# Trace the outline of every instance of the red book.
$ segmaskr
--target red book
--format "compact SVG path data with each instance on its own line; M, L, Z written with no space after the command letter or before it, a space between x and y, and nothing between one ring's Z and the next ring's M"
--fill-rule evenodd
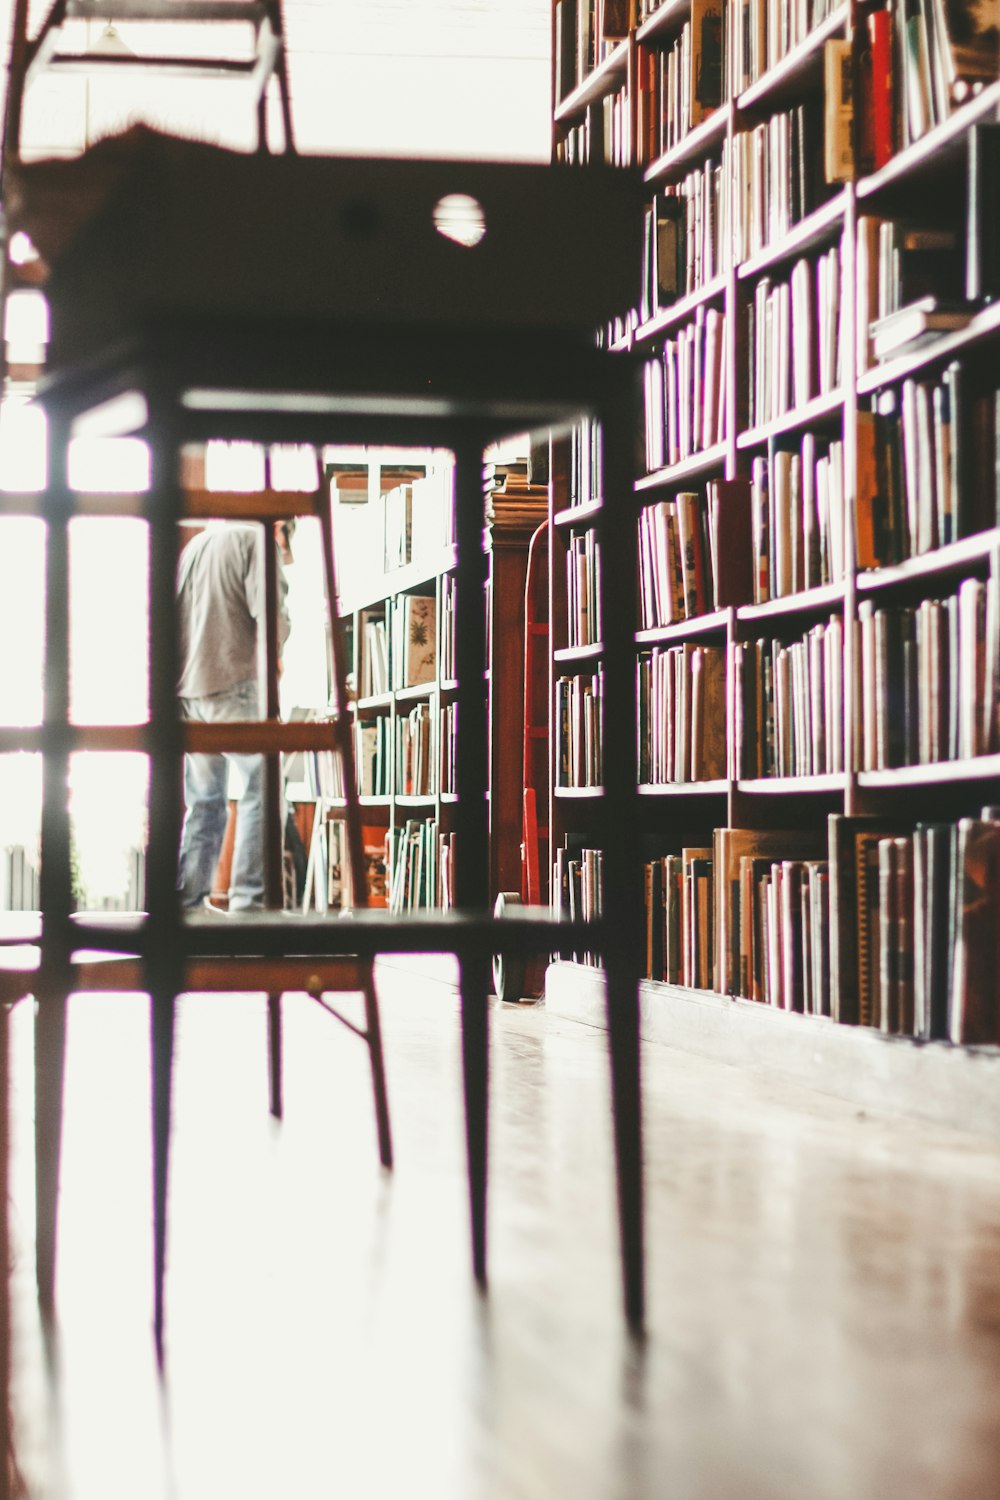
M894 150L892 44L891 16L888 9L871 12L867 18L871 62L871 90L873 166L876 171L891 158Z

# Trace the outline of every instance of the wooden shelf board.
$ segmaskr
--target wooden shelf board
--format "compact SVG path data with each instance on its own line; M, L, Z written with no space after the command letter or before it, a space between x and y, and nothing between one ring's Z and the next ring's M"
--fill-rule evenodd
M679 30L690 16L691 8L691 0L664 0L651 15L647 17L637 29L636 39L639 43L647 45L652 42L657 42L667 34Z
M714 780L664 783L640 783L638 787L639 796L647 798L727 796L731 783L726 779L712 779Z
M640 1034L643 1041L676 1047L739 1068L778 1077L845 1100L859 1108L903 1113L1000 1140L1000 1048L960 1047L941 1041L922 1043L908 1037L885 1036L871 1028L842 1025L826 1018L779 1010L769 1005L644 979L640 985ZM603 972L568 960L551 964L546 972L545 1001L548 1012L603 1030L607 1027Z
M732 104L723 103L678 142L654 161L645 171L645 181L651 185L672 181L686 173L692 163L711 152L714 147L719 146L727 134L732 116Z
M374 712L391 709L393 698L392 692L388 692L369 696L356 700L353 706L357 712L369 711Z
M826 773L820 775L781 777L764 777L738 780L735 785L740 792L749 795L840 795L846 791L848 777L843 773Z
M414 684L398 688L395 695L397 701L412 702L427 699L432 696L436 688L434 680L426 683Z
M705 635L725 634L731 610L723 608L698 616L674 622L669 625L642 630L636 633L636 644L640 647L653 646Z
M394 799L396 805L402 807L423 807L436 805L437 798L434 792L419 794L397 794Z
M589 787L576 787L556 786L553 791L556 798L571 800L597 800L603 797L604 793L603 786Z
M811 73L821 66L823 48L826 42L844 31L849 19L850 5L842 4L809 33L803 42L789 52L737 98L736 105L738 113L752 113L771 106L777 99L798 89Z
M858 572L857 587L859 593L870 594L889 588L956 571L963 571L975 562L987 560L992 552L1000 545L1000 528L995 527L896 564L869 571Z
M339 610L342 615L383 604L387 598L424 586L433 591L438 574L452 571L456 565L456 548L454 543L448 543L389 573L362 578L356 592L345 591L342 579L339 601Z
M754 622L786 615L825 609L836 609L844 606L845 584L827 584L760 603L741 606L737 611L737 619L741 622Z
M777 417L740 433L737 438L737 449L745 450L764 445L772 438L791 433L832 418L843 410L845 395L843 390L839 389L833 392L821 394Z
M602 502L600 498L594 498L585 502L564 509L555 513L553 517L553 524L557 527L566 527L576 525L582 525L592 521L599 515L602 508Z
M859 201L866 203L892 187L896 187L931 164L939 168L950 152L964 147L964 135L968 128L977 121L994 119L1000 109L1000 79L984 88L982 93L962 105L946 120L934 127L917 141L900 151L880 170L859 180L856 190Z
M589 105L617 91L624 81L627 71L629 44L627 39L619 43L606 58L555 107L554 120L557 126L571 126L579 121Z
M902 767L884 770L858 772L858 788L867 789L885 789L945 785L958 781L967 782L1000 778L1000 754L991 754L973 758Z
M390 798L388 794L364 794L358 796L358 802L360 806L388 810L390 805Z
M677 463L636 479L635 488L637 492L680 485L686 480L710 474L715 470L724 467L727 453L727 443L721 442L701 451Z
M571 664L592 662L601 658L603 654L603 643L598 642L580 646L559 648L553 651L553 660L558 663Z
M946 360L976 344L1000 336L1000 302L984 308L966 327L944 335L908 353L904 353L871 369L857 379L858 396L866 396L942 361Z
M634 338L636 344L651 341L689 318L700 307L724 298L728 277L724 270L707 283L682 297L668 307L662 308L651 318L636 328Z
M845 215L849 193L846 187L833 198L795 225L784 235L741 263L737 269L738 278L742 280L756 277L773 266L798 255L824 241L841 226Z

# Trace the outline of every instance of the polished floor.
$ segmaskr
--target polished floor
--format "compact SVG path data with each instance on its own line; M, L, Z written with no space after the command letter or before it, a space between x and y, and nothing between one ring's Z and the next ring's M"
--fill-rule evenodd
M981 1140L874 1114L653 1044L644 1051L647 1138L649 1329L640 1345L621 1326L604 1035L534 1007L494 1006L490 1293L478 1296L468 1270L456 1000L446 984L388 968L380 980L398 1166L390 1178L378 1169L363 1048L304 998L287 999L287 1119L278 1127L266 1115L263 1001L192 996L181 1004L175 1097L165 1375L158 1379L150 1333L149 1109L145 1003L125 997L77 999L71 1013L57 1332L44 1341L32 1291L31 1018L26 1005L12 1015L13 1427L27 1493L42 1500L564 1500L992 1500L1000 1493L1000 1148Z

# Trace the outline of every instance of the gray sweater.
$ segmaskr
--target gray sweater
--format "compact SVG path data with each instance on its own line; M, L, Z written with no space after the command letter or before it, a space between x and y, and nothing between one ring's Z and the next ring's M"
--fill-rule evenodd
M262 526L229 523L210 526L189 542L181 554L177 580L180 664L178 695L183 698L203 697L227 691L238 683L259 677L264 643L258 651L258 622L263 616L264 584L261 547ZM277 561L278 639L282 646L289 635L290 622L286 606L287 582L280 554Z

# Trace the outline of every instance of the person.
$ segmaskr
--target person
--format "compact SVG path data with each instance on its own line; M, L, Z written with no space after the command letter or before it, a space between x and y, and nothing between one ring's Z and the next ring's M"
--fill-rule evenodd
M264 612L262 526L213 522L188 543L181 553L177 577L180 667L177 691L182 718L199 722L247 721L261 718L261 667L263 647L258 628ZM264 906L264 760L259 754L189 754L184 758L184 815L179 856L178 887L183 908L213 907L210 897L228 818L230 768L238 770L243 789L238 803L227 908L232 913ZM278 522L273 529L277 551L278 640L282 648L290 632L284 564L291 561L290 541L293 522Z

